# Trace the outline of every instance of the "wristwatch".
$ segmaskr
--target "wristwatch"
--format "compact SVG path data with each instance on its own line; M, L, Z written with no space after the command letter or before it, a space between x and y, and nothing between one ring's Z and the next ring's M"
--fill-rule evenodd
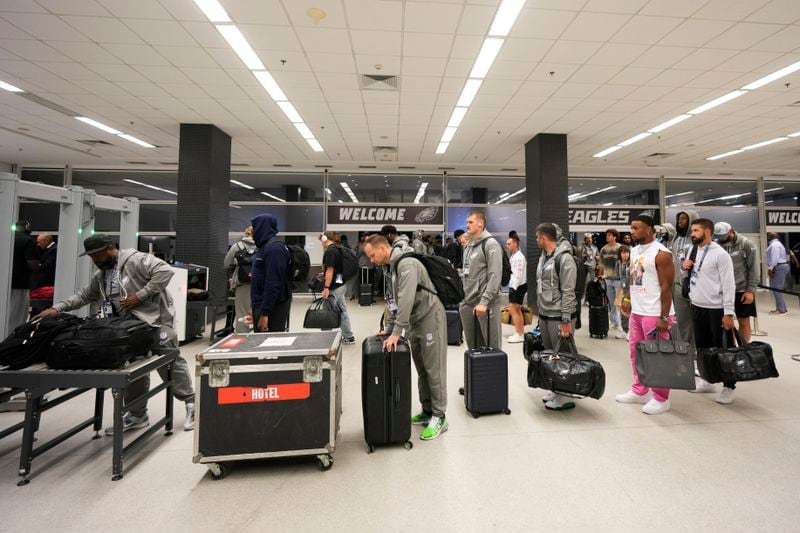
M562 319L562 324L570 324L571 322L571 320L569 319Z
M660 320L667 322L669 321L669 316L660 316Z
M325 286L324 289L329 290L330 290L330 286Z

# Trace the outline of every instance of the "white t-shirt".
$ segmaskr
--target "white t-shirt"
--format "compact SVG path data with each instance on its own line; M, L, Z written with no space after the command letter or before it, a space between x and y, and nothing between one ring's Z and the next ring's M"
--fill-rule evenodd
M656 241L646 245L638 245L631 250L630 269L631 274L630 291L631 307L632 313L642 316L661 316L661 288L658 278L655 261L658 253L663 252L672 255L670 251L660 243ZM671 304L669 315L674 315L674 304Z
M519 250L510 257L511 270L511 275L509 283L510 288L516 289L527 282L526 261L525 255Z

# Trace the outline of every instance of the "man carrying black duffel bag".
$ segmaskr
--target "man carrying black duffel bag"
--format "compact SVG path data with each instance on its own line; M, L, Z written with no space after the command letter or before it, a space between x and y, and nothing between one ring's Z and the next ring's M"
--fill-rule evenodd
M174 274L168 264L154 256L130 249L118 250L109 236L97 234L84 239L85 255L89 255L98 269L94 274L88 286L43 312L38 317L45 317L91 305L103 317L130 314L154 327L154 337L151 352L157 354L178 349L177 335L173 329L174 310L172 300L165 288ZM176 398L186 403L186 417L183 430L192 430L194 426L194 391L188 364L182 357L177 357L172 368L173 384L172 391ZM123 431L149 426L146 403L134 411L126 412L123 421ZM149 375L131 384L125 391L125 403L134 400L148 391L150 384ZM162 379L166 379L166 368L159 368ZM113 428L107 428L106 435L113 435Z

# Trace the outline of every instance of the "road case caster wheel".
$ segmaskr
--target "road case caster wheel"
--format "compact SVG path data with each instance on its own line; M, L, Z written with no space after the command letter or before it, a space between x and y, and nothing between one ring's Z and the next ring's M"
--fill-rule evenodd
M30 480L26 478L24 478L18 482L16 486L21 487L29 484L30 482Z
M375 446L371 444L369 445L368 446L368 452L366 453L370 454L374 452L375 450Z
M458 390L459 395L465 395L465 391L464 387L460 387Z
M326 471L330 470L333 466L333 457L329 455L322 455L318 457L319 461L321 470Z
M173 434L173 432L172 431L168 431L163 435L166 437L172 436Z
M225 463L209 463L208 468L214 480L219 480L225 478L230 472L230 466Z
M112 481L118 481L122 479L123 477L122 473L117 475L115 475L112 477Z
M406 450L411 450L413 447L413 443L410 441L408 441L403 445Z
M511 414L511 410L507 408L503 411L506 415L510 415Z

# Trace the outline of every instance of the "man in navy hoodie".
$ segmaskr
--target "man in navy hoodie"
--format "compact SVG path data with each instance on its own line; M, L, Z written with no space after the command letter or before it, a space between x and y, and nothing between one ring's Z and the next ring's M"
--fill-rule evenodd
M253 235L258 250L254 256L251 273L251 300L255 332L282 332L287 331L292 298L289 276L291 265L291 255L285 244L276 238L278 233L277 220L272 214L263 214L252 219Z

